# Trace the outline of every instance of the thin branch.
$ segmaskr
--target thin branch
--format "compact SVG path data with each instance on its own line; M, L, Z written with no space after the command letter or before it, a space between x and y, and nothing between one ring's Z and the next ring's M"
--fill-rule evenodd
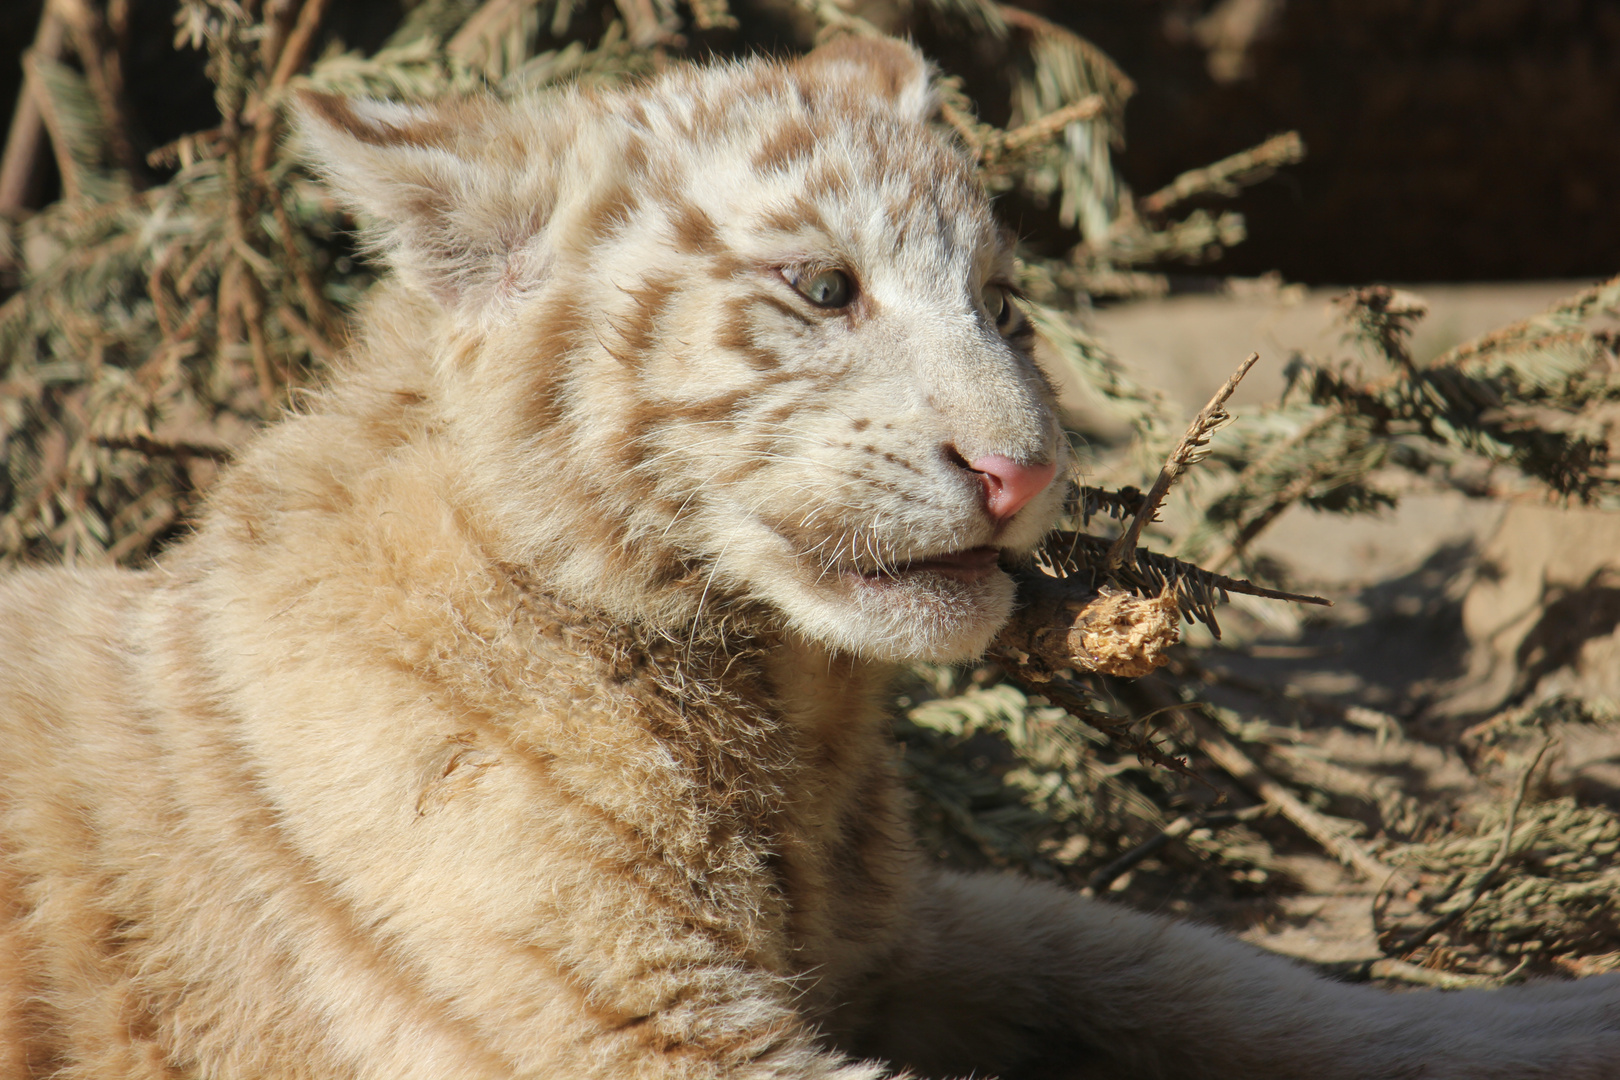
M324 341L341 335L342 321L325 299L320 282L298 240L298 236L281 196L274 184L264 186L263 192L274 216L286 262L291 269L306 310ZM329 353L331 349L329 342L326 347Z
M1094 119L1103 113L1107 107L1106 99L1100 94L1091 94L1081 100L1059 108L1007 132L1001 142L1001 150L1006 153L1015 153L1029 145L1047 140L1062 132L1069 124Z
M298 14L297 20L280 53L267 86L272 91L282 88L302 69L307 59L328 4L330 0L306 0Z
M56 60L31 51L23 56L23 94L35 103L56 162L64 201L77 201L81 193L80 169L71 152L62 128L62 120L45 84L42 65L52 63Z
M223 462L230 461L234 455L232 449L222 444L205 443L182 440L164 439L138 434L119 436L96 436L90 441L107 449L133 451L153 458L170 458L182 461L194 458Z
M1142 509L1115 541L1106 558L1107 569L1113 571L1121 566L1127 554L1134 554L1142 529L1154 516L1173 483L1201 456L1200 452L1215 430L1231 419L1224 406L1243 378L1259 358L1258 353L1251 353L1196 416L1177 445L1168 457L1146 499Z
M276 111L272 103L276 94L305 64L329 0L306 0L298 12L296 21L274 58L274 68L260 91L260 96L249 118L256 129L250 160L251 172L263 183L263 175L270 165L279 128Z
M1136 92L1136 85L1110 58L1094 45L1060 25L1020 7L1002 4L995 8L1006 24L1033 35L1058 39L1085 57L1086 62L1103 73L1105 84L1113 87L1120 103Z
M1476 989L1495 989L1509 982L1508 976L1498 977L1450 972L1424 967L1404 961L1387 958L1373 961L1367 968L1368 978L1405 982L1445 990Z
M1086 534L1059 530L1049 534L1036 553L1039 570L1019 570L1017 575L1039 574L1063 579L1071 600L1083 600L1105 585L1114 585L1144 597L1157 596L1170 586L1182 611L1189 619L1206 622L1219 637L1213 607L1232 593L1320 606L1332 606L1332 602L1322 597L1270 589L1242 579L1223 576L1191 563L1137 547L1130 562L1111 572L1106 568L1107 540Z
M40 91L33 80L24 78L7 136L4 152L0 159L0 216L17 217L27 210L46 144L47 135L39 100ZM66 28L48 4L41 17L34 41L23 61L35 57L54 60L61 56Z
M1235 195L1243 185L1255 183L1272 175L1277 168L1298 163L1305 157L1305 148L1299 133L1290 131L1273 137L1256 146L1202 168L1183 173L1165 187L1143 198L1138 205L1147 214L1161 214L1175 205L1206 192L1227 196Z
M1605 292L1620 286L1620 277L1615 277L1594 285L1557 303L1546 311L1492 331L1455 347L1435 358L1425 366L1431 369L1452 366L1460 366L1505 344L1527 336L1538 328L1540 321L1551 315L1558 315L1573 311L1578 311L1592 303Z
M283 303L275 308L277 317L283 324L306 344L315 358L322 362L329 362L337 355L334 346L306 321L288 304Z

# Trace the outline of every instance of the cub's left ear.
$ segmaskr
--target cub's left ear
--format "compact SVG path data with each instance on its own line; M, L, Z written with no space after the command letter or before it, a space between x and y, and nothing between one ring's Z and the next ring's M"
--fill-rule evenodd
M499 169L488 151L502 105L479 99L428 105L405 105L304 91L296 100L296 136L301 148L342 202L360 217L370 244L411 288L432 296L448 307L473 306L492 295L524 233L531 236L538 222L514 218L543 214L548 200L531 189L523 162L514 161Z
M914 45L895 38L845 34L819 47L797 61L796 67L803 74L834 85L857 86L892 103L896 112L908 119L925 123L938 112L939 102L933 87L934 67Z

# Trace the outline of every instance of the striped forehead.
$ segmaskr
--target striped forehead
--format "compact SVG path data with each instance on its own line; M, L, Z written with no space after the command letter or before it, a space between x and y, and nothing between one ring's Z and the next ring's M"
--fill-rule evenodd
M902 119L878 99L833 87L806 86L775 73L769 80L760 77L720 80L720 87L699 81L660 97L654 110L639 110L634 122L649 137L682 148L647 175L653 186L679 190L714 222L728 245L746 250L762 239L799 241L809 257L843 257L866 262L896 258L939 274L950 268L983 276L1006 257L1005 243L967 160L922 124Z

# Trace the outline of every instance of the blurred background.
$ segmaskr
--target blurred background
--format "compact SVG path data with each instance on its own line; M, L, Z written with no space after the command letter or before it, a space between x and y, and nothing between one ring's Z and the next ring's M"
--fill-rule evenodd
M1153 191L1186 170L1241 150L1281 131L1298 130L1309 150L1305 161L1271 183L1246 191L1233 205L1247 219L1249 238L1199 270L1214 275L1276 273L1302 283L1511 281L1602 276L1613 270L1620 245L1620 3L1604 0L1033 0L1021 6L1079 33L1105 51L1137 84L1126 110L1121 172L1137 191ZM172 48L176 0L118 0L131 138L142 152L218 122L201 52ZM328 6L317 52L335 43L370 52L397 26L409 5L398 0L341 0ZM908 21L904 3L860 4L867 18L912 29L951 72L992 72L1004 56L1002 42L932 32ZM11 0L0 7L0 116L11 116L21 81L20 54L33 42L44 0ZM797 47L789 11L771 27L752 17L742 32L715 34L707 44L729 52L745 37L765 48ZM59 182L48 165L8 212L51 200ZM986 119L1005 120L1005 109L986 94ZM1054 236L1046 221L1031 220L1025 233Z

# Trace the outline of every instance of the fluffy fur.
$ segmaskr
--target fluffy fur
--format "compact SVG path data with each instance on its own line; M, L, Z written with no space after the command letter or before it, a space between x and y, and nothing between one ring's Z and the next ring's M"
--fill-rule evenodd
M988 513L986 459L1039 474L1063 463L1049 388L1003 295L1011 256L964 159L929 130L929 69L908 46L845 40L799 61L678 70L629 91L417 108L310 98L303 136L337 192L373 223L372 243L395 271L371 303L346 370L307 409L268 430L220 483L194 535L145 572L39 569L0 582L0 1077L471 1080L503 1078L878 1078L906 1068L927 1076L1293 1078L1605 1078L1620 1074L1620 984L1603 979L1482 994L1392 996L1328 982L1228 939L1017 880L938 873L914 856L880 705L888 661L973 656L1008 615L1012 588L1001 570L934 559L994 547L1013 559L1049 527L1058 494L1046 489L1011 516ZM852 301L820 308L805 284L827 270L847 274Z

